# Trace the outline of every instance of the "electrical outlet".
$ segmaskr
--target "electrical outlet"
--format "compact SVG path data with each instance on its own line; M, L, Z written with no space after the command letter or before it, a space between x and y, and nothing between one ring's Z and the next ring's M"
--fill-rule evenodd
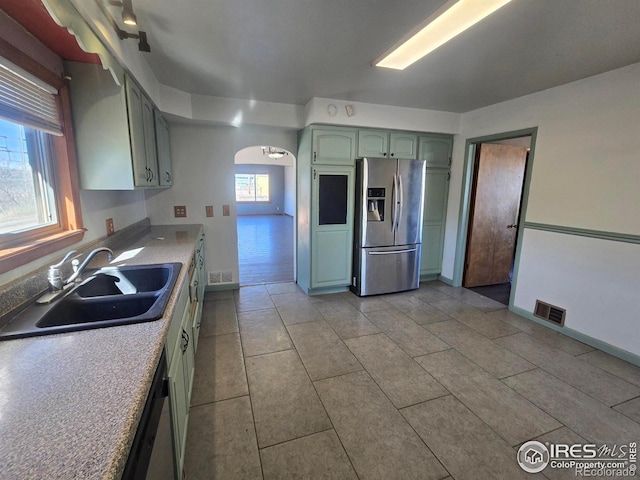
M228 205L224 205L222 206L223 216L230 216L230 206Z
M205 207L206 211L206 217L214 217L214 210L212 205L210 205Z
M112 218L108 218L107 220L106 218L106 231L108 236L113 234L115 233L114 222Z
M186 206L174 206L174 217L178 218L181 217L187 217Z

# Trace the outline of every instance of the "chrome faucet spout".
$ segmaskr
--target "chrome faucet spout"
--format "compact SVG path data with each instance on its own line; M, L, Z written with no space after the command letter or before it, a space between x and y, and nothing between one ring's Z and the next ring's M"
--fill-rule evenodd
M73 282L78 280L85 268L98 253L102 252L106 252L110 261L113 257L113 252L111 249L104 247L100 247L95 249L88 254L84 260L77 268L74 265L74 272L64 283L65 285Z

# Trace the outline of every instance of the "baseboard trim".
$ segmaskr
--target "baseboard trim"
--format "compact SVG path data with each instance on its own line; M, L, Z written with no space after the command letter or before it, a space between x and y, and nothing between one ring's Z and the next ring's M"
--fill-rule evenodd
M442 282L447 284L451 286L455 286L454 284L454 280L450 278L446 277L442 275L438 275L437 279Z
M205 292L217 291L234 290L238 290L240 287L239 283L225 283L227 284L211 285L207 285L205 288Z
M438 280L438 274L422 274L420 277L420 282L422 282L433 281Z
M304 292L309 296L311 296L327 294L347 292L349 291L349 286L336 286L334 287L329 287L311 288Z
M610 344L567 327L559 327L536 317L531 313L519 307L513 306L510 310L514 313L519 315L540 325L549 328L576 340L603 351L613 356L621 359L637 366L640 366L640 356L632 353Z

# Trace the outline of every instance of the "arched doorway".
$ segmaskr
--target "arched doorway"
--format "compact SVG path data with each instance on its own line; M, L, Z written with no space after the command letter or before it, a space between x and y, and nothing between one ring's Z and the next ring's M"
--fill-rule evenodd
M237 220L239 272L239 282L241 286L295 281L294 273L295 203L296 176L294 155L285 149L269 145L260 145L245 148L237 152L234 159L235 167L234 183L235 187Z

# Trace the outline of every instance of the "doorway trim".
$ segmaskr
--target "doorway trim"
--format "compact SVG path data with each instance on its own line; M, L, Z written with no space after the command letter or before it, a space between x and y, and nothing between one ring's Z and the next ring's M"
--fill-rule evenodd
M466 255L467 240L474 168L477 144L488 143L527 136L531 136L529 156L526 167L521 203L521 212L518 223L516 241L516 248L511 292L509 302L509 310L513 310L513 304L517 283L520 259L529 192L535 154L535 148L537 133L537 126L524 129L471 138L466 139L460 207L454 266L453 286L461 286L464 272L464 262Z

